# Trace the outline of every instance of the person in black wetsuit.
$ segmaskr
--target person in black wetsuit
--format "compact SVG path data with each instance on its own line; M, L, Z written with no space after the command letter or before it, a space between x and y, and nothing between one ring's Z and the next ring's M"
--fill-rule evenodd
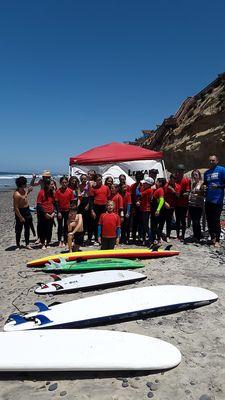
M24 233L26 248L31 249L29 242L30 238L30 230L32 223L32 216L29 208L28 197L29 192L33 189L30 187L26 191L27 185L27 180L24 176L20 176L20 177L16 179L16 184L17 188L13 195L13 204L15 213L15 217L16 223L15 222L16 243L17 249L20 249L21 234L24 226Z

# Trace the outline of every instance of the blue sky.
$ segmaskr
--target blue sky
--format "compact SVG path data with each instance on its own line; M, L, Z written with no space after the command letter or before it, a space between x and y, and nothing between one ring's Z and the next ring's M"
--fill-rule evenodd
M0 1L0 132L1 136L0 171L28 171L39 172L46 168L56 172L67 171L69 158L92 147L114 141L123 141L132 140L141 135L141 129L152 129L175 111L186 97L194 94L225 70L225 26L224 22L225 10L225 1L198 0L186 2L171 0L141 0L137 1L129 0L82 0L42 0L38 1L22 0Z

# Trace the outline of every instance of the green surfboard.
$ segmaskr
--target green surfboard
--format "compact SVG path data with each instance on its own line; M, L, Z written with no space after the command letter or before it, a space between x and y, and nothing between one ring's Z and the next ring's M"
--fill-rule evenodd
M64 259L60 259L60 262L49 261L49 263L44 265L46 266L43 269L44 272L51 272L55 271L60 272L65 272L88 271L101 270L114 269L137 268L141 268L145 265L137 261L128 259L110 258L105 259L93 259L82 261L67 261Z

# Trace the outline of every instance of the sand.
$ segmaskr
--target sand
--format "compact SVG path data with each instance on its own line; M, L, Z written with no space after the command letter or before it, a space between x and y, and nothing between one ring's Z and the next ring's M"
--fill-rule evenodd
M147 275L147 280L134 284L128 285L121 289L161 284L175 284L199 286L214 291L219 297L218 301L208 306L193 310L184 311L170 315L109 325L103 328L137 333L152 336L170 342L179 348L182 354L182 363L174 369L163 373L148 374L144 373L135 374L127 372L123 374L110 373L80 374L76 373L10 374L0 374L1 379L0 388L0 398L5 400L38 398L38 400L55 398L75 399L84 400L88 399L127 400L152 398L163 400L179 399L224 400L225 396L225 322L224 318L225 306L224 272L225 260L224 248L218 251L206 245L181 244L173 240L173 248L180 250L180 255L176 257L144 261L145 267L142 271ZM37 247L32 250L22 249L15 252L14 216L12 206L12 191L5 191L0 193L0 246L1 268L0 284L1 294L0 329L3 329L4 323L10 313L20 310L25 311L34 309L33 303L38 300L49 304L54 301L66 301L88 296L89 293L80 293L57 295L38 296L32 291L37 281L49 281L49 276L41 272L37 274L26 268L26 261L59 252L59 247L53 247L45 251ZM30 206L34 205L35 191L31 196ZM53 242L56 240L56 228L54 228ZM104 293L109 292L116 289L105 289ZM90 296L101 292L91 291Z

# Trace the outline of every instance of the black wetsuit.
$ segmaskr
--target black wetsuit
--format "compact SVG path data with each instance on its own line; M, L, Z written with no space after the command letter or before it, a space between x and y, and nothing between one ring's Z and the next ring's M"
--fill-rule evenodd
M19 208L19 211L21 215L25 220L24 224L20 221L19 217L15 214L16 223L15 223L16 243L17 247L21 246L20 245L21 235L23 227L24 227L24 234L26 246L29 245L30 234L30 230L32 223L32 216L30 211L29 206L24 208Z

